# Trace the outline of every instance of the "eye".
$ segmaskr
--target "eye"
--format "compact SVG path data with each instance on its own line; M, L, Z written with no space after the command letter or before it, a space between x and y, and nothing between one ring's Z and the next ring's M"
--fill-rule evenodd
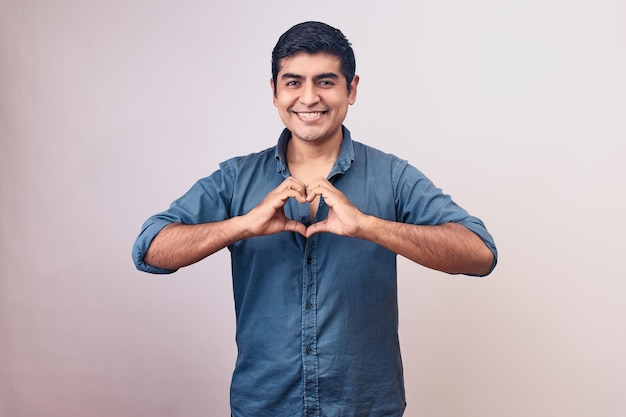
M320 86L323 87L330 87L335 85L335 83L333 81L329 80L321 80L319 83Z
M288 87L294 87L299 85L300 84L299 82L295 80L290 80L292 81L288 81L284 84Z

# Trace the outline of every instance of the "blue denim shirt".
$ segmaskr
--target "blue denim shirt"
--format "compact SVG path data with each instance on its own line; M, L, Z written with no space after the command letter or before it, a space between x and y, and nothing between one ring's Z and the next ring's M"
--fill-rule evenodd
M237 242L230 246L236 318L236 339L238 354L231 386L231 408L234 417L355 416L401 416L405 408L403 373L398 336L398 320L396 254L372 242L325 233L307 239L297 233L284 232L271 236L257 237ZM352 140L346 127L340 154L328 178L362 212L389 220L424 225L458 222L476 233L497 257L494 241L478 218L471 216L437 188L423 174L403 160ZM276 146L261 152L227 160L210 176L199 181L167 210L147 220L134 246L133 257L138 269L153 273L169 273L174 271L155 268L142 261L152 240L163 227L172 222L191 224L218 221L247 213L290 174L285 156L290 133L285 129ZM307 224L327 217L328 209L322 197L316 219L311 219L308 205L289 199L284 209L287 216Z

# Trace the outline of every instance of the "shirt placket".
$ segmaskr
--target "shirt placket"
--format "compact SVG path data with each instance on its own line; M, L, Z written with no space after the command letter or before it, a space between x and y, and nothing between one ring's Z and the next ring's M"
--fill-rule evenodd
M319 395L319 387L317 349L317 257L317 250L318 236L316 235L308 239L305 249L304 256L302 306L302 348L304 395L304 407L303 416L306 417L320 416Z

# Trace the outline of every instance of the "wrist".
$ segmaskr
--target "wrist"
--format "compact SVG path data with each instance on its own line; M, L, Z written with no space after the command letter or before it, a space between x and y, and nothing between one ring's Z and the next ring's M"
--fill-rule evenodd
M358 223L357 229L353 237L359 238L376 242L377 241L376 236L379 236L380 222L379 224L380 219L376 217L371 215L364 214Z

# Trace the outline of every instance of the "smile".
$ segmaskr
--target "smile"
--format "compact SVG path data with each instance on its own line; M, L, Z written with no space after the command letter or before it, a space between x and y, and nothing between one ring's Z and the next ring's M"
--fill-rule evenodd
M319 117L326 113L325 111L320 111L316 112L296 112L297 115L303 119L314 119Z

